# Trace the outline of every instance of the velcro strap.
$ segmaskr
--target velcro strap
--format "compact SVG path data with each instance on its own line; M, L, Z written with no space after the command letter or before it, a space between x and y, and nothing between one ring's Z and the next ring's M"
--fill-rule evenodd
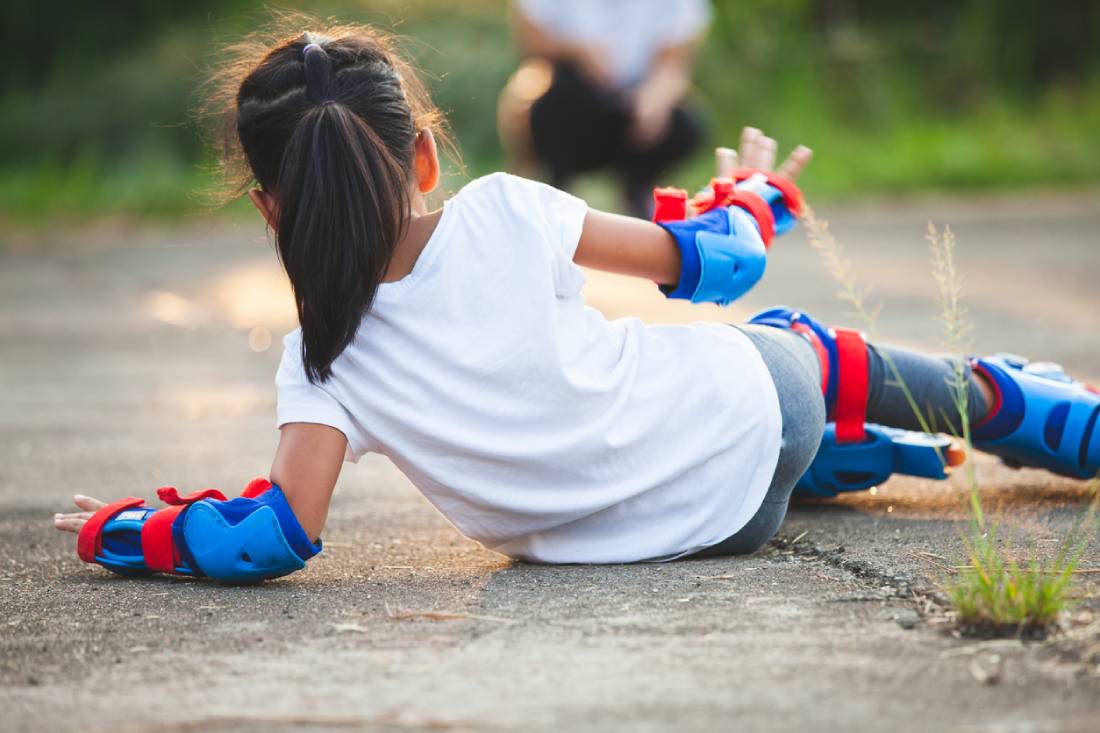
M800 334L809 341L817 356L821 371L821 387L823 395L827 394L830 374L830 361L828 351L816 333L807 324L800 321L795 321L790 326L791 330Z
M77 547L78 556L85 562L94 563L102 547L102 531L107 522L114 516L124 510L144 505L144 499L133 497L127 497L102 507L85 523L78 534Z
M189 504L177 504L157 511L147 518L141 529L141 544L145 563L150 570L168 573L174 573L178 564L178 553L173 540L173 523L181 512L188 508Z
M670 221L679 221L685 219L687 215L687 193L684 189L672 188L655 188L653 193L655 204L653 219L655 223Z
M746 180L754 175L763 175L766 179L768 184L779 190L783 197L784 203L793 216L797 217L801 213L802 203L802 195L798 186L789 179L770 171L748 168L744 168L735 170L732 177L737 183Z
M207 498L211 498L223 501L227 500L226 496L220 491L216 489L210 488L194 492L186 496L181 497L175 487L166 487L157 488L156 492L161 501L167 504L177 506L185 506Z
M757 221L765 248L769 247L774 235L775 220L771 210L766 201L757 194L751 191L735 189L726 199L726 205L732 205L744 209Z
M857 330L834 328L837 353L837 391L833 417L836 424L837 443L859 442L865 440L866 434L864 427L868 395L868 359L866 345L863 335Z
M266 492L274 486L268 479L261 477L257 477L250 481L240 495L245 498L255 498Z
M709 189L703 191L692 200L693 211L698 215L719 207L736 206L747 212L756 220L765 248L769 247L775 235L775 219L770 207L766 201L755 192L737 189L733 178L716 178L711 181Z

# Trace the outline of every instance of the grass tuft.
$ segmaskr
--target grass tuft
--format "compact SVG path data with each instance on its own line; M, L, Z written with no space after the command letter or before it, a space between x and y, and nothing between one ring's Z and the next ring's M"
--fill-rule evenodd
M953 606L959 626L970 632L1001 636L1031 635L1043 632L1055 623L1070 601L1071 581L1086 548L1097 505L1095 483L1089 508L1075 524L1052 557L1041 558L1030 548L1024 563L1014 559L1011 545L998 542L998 524L987 520L981 502L979 482L972 458L973 448L969 415L969 373L963 361L956 361L951 389L967 454L966 469L970 515L968 528L962 538L968 561L947 584L946 592ZM929 243L933 275L938 285L945 344L953 354L968 351L971 327L962 304L964 289L955 259L956 241L949 227L940 230L929 222L927 237Z
M1030 548L1023 563L1014 557L1013 544L1000 541L997 524L988 520L982 507L979 479L972 458L974 453L969 416L969 371L962 359L956 361L951 388L961 434L955 436L964 443L967 455L965 477L968 490L969 522L961 536L967 561L957 568L945 587L958 626L966 632L994 636L1018 636L1042 634L1052 626L1070 603L1073 578L1096 523L1100 476L1091 485L1092 502L1051 557L1042 557ZM967 353L971 328L963 304L964 284L955 259L956 240L949 227L940 230L930 223L927 233L933 276L938 286L945 345L952 354ZM869 290L859 285L853 270L825 222L806 205L803 220L811 246L822 256L827 270L840 285L839 299L851 307L854 315L863 321L869 334L873 332L880 309L869 301ZM900 387L925 432L931 432L936 416L923 414L894 365L887 359L895 383Z

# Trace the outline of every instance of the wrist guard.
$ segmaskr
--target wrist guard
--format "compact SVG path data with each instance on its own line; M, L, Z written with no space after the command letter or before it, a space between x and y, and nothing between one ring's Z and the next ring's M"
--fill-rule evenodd
M99 564L114 572L125 575L142 575L154 572L207 577L229 583L254 583L288 574L303 568L307 560L322 550L321 542L310 540L294 515L281 489L265 479L253 479L239 497L229 501L218 489L206 489L181 498L175 488L164 487L157 490L158 497L170 506L157 510L146 506L141 498L128 497L98 510L82 528L78 538L77 552L82 561Z
M743 168L731 178L714 179L709 186L689 201L686 192L678 189L656 189L654 193L656 203L654 221L671 233L681 253L681 276L676 286L660 285L667 297L726 305L748 292L763 276L766 265L766 250L774 236L792 228L801 209L801 193L791 181L772 174ZM689 210L696 215L686 219Z

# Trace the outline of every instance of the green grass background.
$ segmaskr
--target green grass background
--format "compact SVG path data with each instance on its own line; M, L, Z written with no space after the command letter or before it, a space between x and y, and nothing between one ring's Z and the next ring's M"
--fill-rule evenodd
M1052 0L1041 5L985 0L928 1L912 7L857 0L717 0L713 23L697 64L695 101L707 115L711 144L732 144L745 123L764 127L785 148L802 141L818 153L803 185L817 199L941 190L1095 184L1100 178L1100 2ZM193 0L187 4L158 2L42 3L12 0L2 9L4 74L0 101L0 221L34 227L107 215L174 217L203 209L216 178L193 113L205 74L220 46L263 21L265 8L252 0ZM450 181L503 167L495 129L495 97L518 61L509 36L507 3L503 0L334 1L291 4L318 14L381 25L408 37L407 49L425 71L438 103L448 113L467 168ZM704 181L711 168L706 149L668 179L686 186Z

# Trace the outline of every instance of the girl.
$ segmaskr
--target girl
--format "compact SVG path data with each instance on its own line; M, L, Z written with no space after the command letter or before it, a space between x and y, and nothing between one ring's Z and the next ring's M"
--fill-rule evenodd
M667 213L678 197L665 195L662 225L591 210L582 201L545 185L502 174L481 177L433 212L424 203L441 174L435 134L442 122L415 77L383 38L366 28L336 27L267 44L249 41L231 74L226 150L247 164L250 200L276 235L277 251L293 287L301 327L287 336L276 380L281 437L268 480L258 478L231 502L214 489L181 498L173 488L158 491L171 507L155 511L134 498L107 505L77 495L78 513L55 515L56 528L78 533L80 557L128 574L160 570L246 583L298 570L316 551L341 463L372 451L387 455L462 533L511 558L550 563L612 563L753 552L773 536L783 519L792 488L814 458L830 414L849 441L860 441L863 420L916 430L916 420L886 367L890 359L918 401L938 415L953 415L953 361L867 344L855 332L827 329L800 312L774 308L743 327L712 324L647 326L632 318L609 322L583 302L581 265L652 279L670 296L728 303L762 275L765 240L789 227L800 202L792 184L811 156L801 147L774 174L775 142L748 129L740 156L752 175L746 183L719 182L704 214L681 220ZM991 358L964 362L976 442L1014 461L1085 477L1100 467L1100 396L1049 368L1031 369L1009 359Z

